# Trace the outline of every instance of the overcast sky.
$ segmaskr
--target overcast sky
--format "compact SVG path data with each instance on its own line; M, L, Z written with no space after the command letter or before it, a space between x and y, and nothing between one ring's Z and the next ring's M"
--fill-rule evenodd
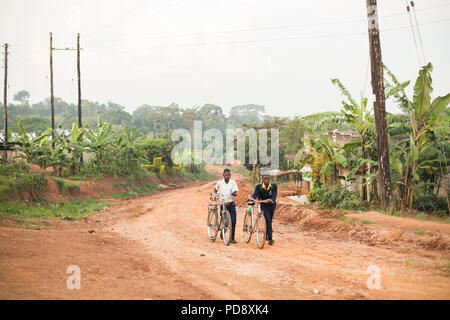
M123 104L130 113L141 105L168 105L174 101L184 108L209 103L220 105L227 113L233 105L254 103L264 105L268 114L282 116L305 115L315 112L340 109L341 96L329 80L335 76L342 80L357 99L363 90L370 96L370 72L366 80L368 61L368 42L365 0L323 0L309 1L287 0L143 0L112 1L106 0L66 1L56 0L0 1L0 43L9 43L9 102L18 90L29 90L33 104L49 96L49 31L53 32L54 47L76 46L76 33L81 32L82 98L106 103L110 101ZM450 0L415 0L416 10L426 60L434 64L433 80L435 96L450 92ZM378 0L383 61L402 80L416 80L419 64L404 0ZM77 96L76 53L71 51L55 51L54 56L54 76L55 96L74 103ZM389 103L386 110L394 112L398 110Z

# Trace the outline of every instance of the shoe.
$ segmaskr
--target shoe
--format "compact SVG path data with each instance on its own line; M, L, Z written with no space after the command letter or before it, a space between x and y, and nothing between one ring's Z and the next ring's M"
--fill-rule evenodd
M275 241L273 240L269 240L269 245L273 245Z
M237 243L237 241L233 239L229 242L235 244Z

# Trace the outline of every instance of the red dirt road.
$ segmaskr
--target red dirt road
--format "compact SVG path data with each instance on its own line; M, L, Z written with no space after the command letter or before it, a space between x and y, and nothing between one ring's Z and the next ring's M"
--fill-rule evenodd
M79 222L51 220L52 225L39 230L24 230L4 221L0 226L0 299L110 299L369 299L450 299L449 250L435 249L396 245L369 245L359 241L320 236L313 230L302 230L298 224L275 218L274 231L275 246L266 245L263 250L257 248L255 238L247 245L242 238L242 224L245 208L239 208L236 236L238 243L227 247L219 239L212 243L207 239L206 224L206 207L214 182L194 184L188 187L166 191L137 199L119 201L116 205ZM81 270L81 290L69 290L66 286L66 267L77 264ZM381 272L381 286L380 290L367 288L367 267L377 265ZM438 231L447 236L448 225ZM376 228L384 227L376 224Z

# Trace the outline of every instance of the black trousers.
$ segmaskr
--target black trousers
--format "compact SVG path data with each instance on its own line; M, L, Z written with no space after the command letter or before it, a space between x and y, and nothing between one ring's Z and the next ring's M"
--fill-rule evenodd
M236 217L236 206L234 202L230 203L232 204L226 205L226 210L230 213L232 226L231 235L231 239L234 240L235 238ZM222 240L222 233L220 233L220 236Z
M268 204L262 203L261 205L261 209L263 212L266 222L266 232L267 230L266 239L268 240L272 240L272 220L273 218L276 205L274 204Z

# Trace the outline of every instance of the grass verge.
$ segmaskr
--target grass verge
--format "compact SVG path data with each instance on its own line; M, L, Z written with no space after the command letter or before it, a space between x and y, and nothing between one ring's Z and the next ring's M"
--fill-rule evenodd
M93 213L100 211L105 206L111 205L111 203L94 199L90 199L86 200L76 200L68 202L50 202L43 200L35 201L28 205L21 202L0 202L0 216L6 216L19 223L22 222L26 222L26 218L58 218L66 220L75 220L86 217Z
M158 186L145 182L142 186L138 187L133 185L121 185L126 186L127 190L121 193L111 195L112 198L119 199L127 199L134 198L151 194L160 190L162 189Z
M61 178L56 177L52 177L53 181L54 180L58 187L61 192L65 195L66 195L70 192L76 190L80 191L80 183L78 182L73 181Z

